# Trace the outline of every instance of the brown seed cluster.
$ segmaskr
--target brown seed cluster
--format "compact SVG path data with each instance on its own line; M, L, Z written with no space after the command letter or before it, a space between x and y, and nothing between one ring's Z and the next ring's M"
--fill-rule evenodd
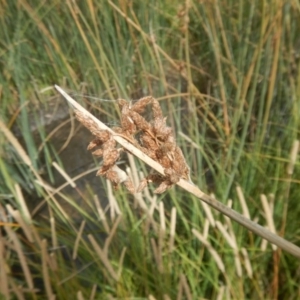
M182 152L176 144L172 129L166 125L166 119L163 115L158 101L152 97L148 96L143 98L133 104L121 98L118 103L121 110L121 121L120 127L113 128L114 132L124 137L147 155L160 164L165 168L164 176L156 172L152 171L146 178L142 180L136 192L141 192L150 181L160 185L153 191L156 193L162 193L174 184L178 182L180 178L189 180L189 169L186 163ZM112 182L115 188L122 182L130 192L134 192L133 185L126 175L122 175L120 171L125 172L116 167L116 163L120 156L120 152L123 148L116 149L116 142L108 131L102 130L98 130L91 125L77 112L76 117L97 137L88 145L88 150L97 149L91 154L103 157L103 162L101 167L97 174L104 176ZM151 106L152 116L151 120L147 121L144 117L145 110L148 105Z
M98 171L96 175L100 175L106 178L111 181L114 188L118 187L122 182L130 193L135 193L134 185L130 179L124 171L119 168L116 164L120 156L120 152L124 149L122 148L117 148L116 142L113 138L111 133L106 130L99 130L97 125L94 121L87 117L79 111L75 111L75 116L84 126L88 128L95 137L89 144L87 148L89 150L95 150L91 153L94 155L103 158L102 166Z

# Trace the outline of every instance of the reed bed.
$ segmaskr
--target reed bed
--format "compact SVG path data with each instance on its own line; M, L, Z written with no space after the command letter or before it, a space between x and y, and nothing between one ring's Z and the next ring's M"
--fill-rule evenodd
M299 16L298 1L171 1L74 1L43 3L25 0L13 1L1 0L0 11L1 27L0 78L0 290L4 299L265 299L296 299L300 297L298 259L255 233L249 231L182 188L174 185L162 194L155 194L150 184L139 194L130 194L122 185L117 191L109 180L95 176L101 162L85 150L92 135L83 130L73 113L53 88L55 82L71 95L77 93L77 102L94 116L108 124L121 122L123 113L118 109L117 99L138 99L150 95L156 98L190 169L190 179L213 204L220 200L221 206L265 227L262 231L300 245L299 216L299 100ZM136 188L149 174L149 169L132 155L124 154L116 165L124 170Z

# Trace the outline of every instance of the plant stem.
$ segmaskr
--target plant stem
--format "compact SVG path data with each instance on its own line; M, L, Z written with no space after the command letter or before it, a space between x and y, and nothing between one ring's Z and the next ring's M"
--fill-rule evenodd
M300 258L300 248L292 243L273 233L256 223L247 218L213 198L203 192L191 182L182 179L176 184L195 196L231 219L239 223L239 224L273 244L295 256ZM85 109L73 99L62 89L59 86L55 85L55 89L72 105L74 109L79 111L92 120L102 130L108 130L112 135L115 140L134 155L143 161L164 176L164 168L160 164L149 157L144 153L133 145L128 141L117 134Z

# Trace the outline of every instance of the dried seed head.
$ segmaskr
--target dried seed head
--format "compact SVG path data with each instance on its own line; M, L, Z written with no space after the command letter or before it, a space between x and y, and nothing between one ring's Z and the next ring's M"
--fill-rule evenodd
M160 106L158 101L156 100L154 101L153 102L152 109L153 113L154 121L158 119L163 119L163 114Z
M111 139L111 133L107 130L96 130L98 131L94 131L97 138L103 143L104 143L110 139Z
M115 188L119 185L120 181L120 179L117 172L112 169L110 169L106 172L105 177L109 180L110 180Z
M153 192L156 194L160 194L166 191L171 185L167 184L167 183L168 182L165 181L161 182L161 183L158 188L156 188Z
M104 143L103 144L102 149L103 147L103 151L104 150L114 149L116 146L116 142L112 137L109 139Z
M89 143L89 144L87 148L87 150L91 150L96 147L101 145L103 143L97 138L93 140Z
M153 131L158 139L162 141L172 140L174 143L174 139L172 134L172 130L171 128L166 126L165 121L165 119L160 119L153 122Z
M133 104L121 98L118 102L121 112L121 126L112 129L118 134L124 136L147 155L162 165L165 169L165 175L163 176L157 173L151 173L145 178L141 182L136 192L142 191L147 186L148 182L159 184L158 188L153 192L158 193L162 193L174 184L178 182L181 177L185 179L189 179L189 169L185 161L182 151L177 146L171 128L166 125L166 118L164 118L158 101L152 97L148 96L141 99ZM101 147L94 151L92 155L103 156L103 163L97 174L104 176L111 181L115 189L122 182L130 193L134 193L134 186L126 173L115 165L120 156L120 149L116 149L116 142L107 130L99 130L97 124L92 120L78 112L74 115L97 137L88 145L88 151L97 147ZM142 115L148 105L152 105L152 112L153 120L147 121ZM138 132L139 141L134 137Z
M101 157L103 154L103 150L102 149L98 149L92 152L93 155Z
M147 178L143 178L140 182L140 183L136 191L138 193L144 190L145 188L148 184L148 182Z
M102 176L106 175L106 174L108 170L103 169L103 167L102 167L97 171L96 176Z
M142 131L146 131L150 129L151 128L150 125L142 116L137 113L133 111L130 111L129 114L130 119L133 121L136 126L137 129Z
M116 162L118 159L120 155L119 151L115 149L105 149L103 152L103 167L104 167L108 168L113 166Z
M130 180L128 176L127 181L126 179L123 183L127 190L132 194L136 193L135 192L135 189L133 184L131 180Z
M169 181L173 184L177 183L180 179L179 175L173 170L175 169L169 168L168 168L164 170L165 174L168 178Z
M132 104L131 110L139 114L140 114L144 113L145 109L148 104L153 103L154 98L151 96L147 96L143 98L142 98L133 105Z
M145 133L140 137L141 143L143 147L148 149L153 153L149 156L154 159L155 159L155 152L158 148L158 146L155 140L147 133Z

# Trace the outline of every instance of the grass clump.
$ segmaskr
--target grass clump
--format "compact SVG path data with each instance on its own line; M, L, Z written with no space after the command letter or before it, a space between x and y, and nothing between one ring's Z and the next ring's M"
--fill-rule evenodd
M2 1L1 19L0 92L2 128L0 154L1 240L0 246L1 292L5 297L36 299L54 295L58 298L99 299L139 297L143 299L179 299L210 298L214 299L275 298L281 297L295 299L299 296L297 262L293 257L274 248L199 202L192 196L177 188L157 197L146 189L141 199L129 197L125 191L112 192L109 183L97 178L97 186L91 184L97 167L94 163L78 164L90 154L79 152L80 144L86 146L78 124L48 87L55 82L81 94L112 100L118 98L135 99L152 94L162 104L169 125L175 129L177 142L191 168L191 179L206 192L213 193L226 204L258 221L299 246L298 163L293 153L298 153L299 103L299 56L297 52L299 25L295 20L300 16L296 1L221 1L210 3L193 1L168 3L161 1L146 3L139 1L127 2L121 1L55 2L45 5L22 0L18 2ZM79 101L95 115L108 122L119 120L115 101L106 102L82 97ZM133 178L141 178L140 172L147 173L143 165L125 158ZM77 166L75 174L63 158L66 151L78 155L71 161ZM150 212L146 214L140 206L142 200ZM64 137L59 145L55 144L60 134ZM63 177L57 169L64 170L67 176ZM46 210L35 208L43 203Z

